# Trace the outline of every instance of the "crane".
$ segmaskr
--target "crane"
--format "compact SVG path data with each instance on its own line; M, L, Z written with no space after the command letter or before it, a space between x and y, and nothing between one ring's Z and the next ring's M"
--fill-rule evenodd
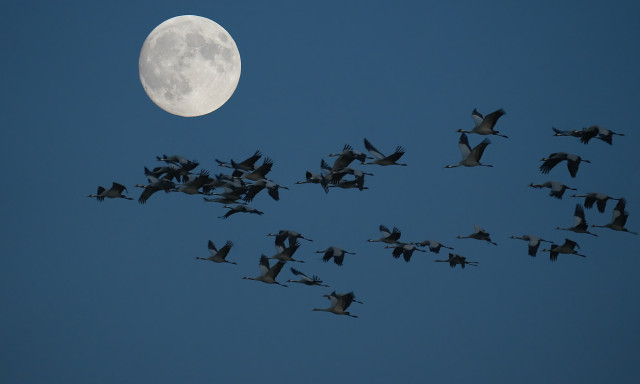
M219 166L234 169L232 176L236 177L240 177L244 172L250 172L256 169L255 164L262 156L261 152L258 150L256 150L253 155L242 161L237 164L232 158L229 163L222 161L218 159L215 159Z
M529 184L530 187L537 188L550 188L549 195L558 199L562 199L563 196L566 190L578 190L568 186L562 183L555 181L548 181L541 184L537 184L533 183Z
M162 190L166 193L176 188L175 183L171 180L164 178L159 179L151 174L151 173L145 166L145 175L147 176L148 184L146 185L136 184L135 186L140 188L144 188L138 200L139 204L145 204L148 199L156 192Z
M500 131L495 131L494 128L499 118L507 113L502 109L497 110L489 114L485 117L475 109L472 112L472 117L475 123L475 127L470 131L459 129L458 128L457 132L466 133L474 133L482 135L495 135L507 138L509 137L498 132Z
M446 165L445 168L451 168L463 166L468 167L480 166L493 167L493 165L483 164L479 162L486 148L491 142L487 137L481 143L477 145L472 149L470 148L468 139L466 134L462 132L459 142L459 146L462 156L462 160L458 164L454 165Z
M483 228L479 226L474 224L474 229L475 229L473 233L467 236L457 236L455 237L461 239L468 238L482 240L489 242L490 244L497 245L497 243L493 242L490 238L490 234L483 229Z
M434 253L439 253L441 248L446 248L452 250L454 249L451 247L446 246L436 241L432 240L425 240L421 242L416 242L410 243L423 247L428 246L430 251Z
M467 262L466 257L451 253L449 253L449 255L448 259L444 260L434 260L434 262L448 262L451 268L455 268L456 265L460 265L463 270L467 264L473 266L477 266L479 262L472 261L468 261Z
M556 229L563 230L572 231L578 233L585 233L593 236L597 236L597 234L592 233L588 231L588 225L586 221L583 207L579 204L577 204L574 213L574 225L571 227L556 227Z
M586 256L577 252L574 248L580 248L576 242L571 240L567 238L562 245L552 244L550 248L541 250L541 252L550 252L550 259L552 262L557 260L559 253L566 254L573 254L583 257L587 257Z
M593 125L583 129L580 138L581 142L587 145L591 138L596 138L612 146L612 140L614 135L623 136L625 134L616 133L604 127L597 125Z
M275 280L285 263L284 261L279 261L274 265L270 267L269 265L269 261L266 255L262 254L260 259L259 266L262 275L255 277L242 277L242 279L245 279L264 282L262 283L281 285L279 286L287 287L287 285L279 283Z
M316 251L314 253L323 253L322 262L328 262L333 258L335 265L342 266L346 254L350 254L354 255L355 253L347 251L341 248L333 246L330 246L324 250Z
M426 252L428 251L418 248L415 244L407 243L396 243L398 244L385 246L385 248L393 248L392 256L397 259L402 255L405 261L409 262L412 256L414 251Z
M535 257L536 255L541 242L545 242L552 243L551 241L545 240L534 235L526 234L520 237L516 236L512 236L509 238L523 240L528 242L528 253L531 257Z
M226 260L228 254L234 244L232 241L227 241L223 247L218 250L213 241L209 240L208 243L208 247L210 254L210 256L206 258L200 257L195 258L201 260L206 260L218 263L228 263L232 264L237 265L237 263Z
M579 165L582 162L590 163L590 160L582 159L580 156L563 152L551 153L548 157L539 160L545 162L539 167L540 171L544 174L548 174L556 165L563 161L567 160L567 167L571 176L575 178L578 171Z
M327 156L332 157L338 157L334 162L333 166L329 170L333 172L348 166L355 160L360 161L363 165L366 159L373 159L373 157L369 156L364 153L354 150L352 146L348 144L345 144L341 153L332 153Z
M383 155L380 151L375 148L365 137L364 140L365 147L369 153L370 153L376 158L369 162L364 162L361 164L375 164L383 166L393 165L408 166L406 164L396 162L405 154L405 149L398 145L394 153L388 156Z
M292 267L290 269L293 274L302 277L298 280L287 280L287 282L291 282L303 284L310 286L317 286L328 287L330 286L322 283L324 282L315 275L314 274L311 278L302 272Z
M304 263L304 261L300 260L293 259L293 255L301 245L297 240L296 243L287 247L277 247L277 253L273 256L267 258L272 259L277 259L283 261L287 261ZM281 244L284 245L284 242Z
M289 246L295 244L297 239L302 239L308 241L313 241L313 240L305 237L301 234L295 231L291 230L279 230L278 233L268 233L267 236L275 236L275 241L276 247L284 245L284 242L287 238L289 241Z
M380 225L379 228L381 235L380 239L368 239L367 242L381 242L389 244L393 244L398 242L398 241L401 236L400 230L395 226L391 232L385 225Z
M128 200L133 200L133 199L124 195L123 192L127 190L125 186L119 183L113 182L111 187L108 189L106 189L102 186L98 186L97 190L97 194L91 194L87 197L95 198L99 201L103 201L106 198L120 198Z
M603 213L605 212L606 204L608 200L620 200L620 198L615 198L607 195L603 193L596 192L592 192L584 194L575 194L571 196L580 198L583 197L585 198L584 207L588 209L592 208L595 203L599 212Z
M351 317L357 318L359 316L353 315L346 311L353 301L354 303L355 295L351 292L342 295L338 294L334 291L329 295L323 295L331 300L331 306L328 308L314 308L313 311L322 311L329 312L333 313L337 315L345 315Z
M625 227L629 214L626 210L625 212L626 200L623 198L619 198L618 202L614 208L611 222L607 224L603 225L590 225L593 227L600 227L609 228L613 230L618 231L627 232L633 234L638 235L638 233L629 230Z
M227 218L236 213L250 213L255 214L262 215L265 213L261 211L260 211L245 204L238 204L234 206L228 205L224 205L223 208L230 209L223 216L219 216L219 218L227 219Z

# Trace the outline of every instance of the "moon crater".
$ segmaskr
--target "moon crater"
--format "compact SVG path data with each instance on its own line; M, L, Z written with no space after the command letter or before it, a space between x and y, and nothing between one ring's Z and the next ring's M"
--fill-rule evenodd
M176 17L163 22L151 32L143 44L139 61L139 71L141 82L145 91L154 103L168 112L182 116L200 116L216 110L229 99L237 87L241 70L240 56L236 44L226 30L211 20L202 17L189 15Z

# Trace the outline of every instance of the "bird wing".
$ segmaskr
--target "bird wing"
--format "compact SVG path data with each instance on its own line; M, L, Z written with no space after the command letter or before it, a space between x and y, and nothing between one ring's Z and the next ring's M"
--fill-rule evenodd
M268 195L272 197L273 200L278 201L279 201L279 185L275 184L271 187L268 187L267 189Z
M392 232L388 237L389 239L397 241L401 236L401 233L399 229L400 228L394 227Z
M549 156L539 168L542 173L545 174L549 173L549 171L557 165L557 164L566 159L566 157L561 155L560 153L554 153Z
M331 302L332 306L338 305L337 304L339 299L335 291L334 291L329 295L327 295L328 298Z
M347 309L355 299L355 294L354 296L353 292L349 292L349 293L339 296L338 305L342 307L343 311Z
M248 206L244 206L244 212L255 214L262 215L265 213L259 210Z
M396 149L396 151L392 154L386 157L385 160L388 160L394 162L398 160L404 155L405 151L405 150L402 146L398 146Z
M486 147L491 143L490 139L486 138L481 142L481 143L475 146L472 150L469 156L473 156L477 161L481 161L480 160Z
M290 269L293 274L298 276L302 277L303 280L311 282L312 280L312 279L302 272L292 267Z
M503 109L499 109L485 116L484 121L484 123L489 125L492 129L494 127L500 117L506 114L506 113Z
M275 245L276 249L279 253L284 251L285 247L285 242L288 236L287 232L281 229L275 237Z
M262 156L260 150L256 150L254 154L237 165L246 167L251 169L255 168L255 164Z
M266 275L269 271L270 270L269 263L268 259L266 255L262 254L260 260L259 264L259 268L261 272L261 275Z
M278 275L282 268L286 263L287 262L281 261L280 261L277 263L268 270L268 274L273 278L275 279L277 275Z
M285 248L284 252L290 256L294 256L293 255L301 245L297 240L295 243L286 248Z
M484 118L482 114L477 111L477 109L474 109L471 115L476 127L480 125L483 122Z
M577 173L581 159L578 155L574 157L568 157L567 160L567 167L571 176L571 177L575 177Z
M578 244L574 241L567 238L566 238L564 243L563 246L563 247L566 246L572 249L575 247L580 248Z
M377 158L380 159L382 159L386 157L378 150L365 138L364 139L364 143L366 150Z
M580 132L580 141L585 144L588 144L589 141L598 134L598 131L597 126L591 126L589 127L577 132Z
M159 190L158 188L147 186L142 192L138 200L139 204L145 204L146 202L150 197L150 196Z
M268 172L270 172L271 169L273 165L273 160L267 157L263 162L263 164L259 167L255 169L252 173L262 176L264 178Z
M625 211L621 213L620 213L614 218L613 223L614 224L622 228L624 228L624 227L626 224L629 214L629 213Z
M218 254L221 258L225 258L228 254L229 253L231 248L235 245L234 244L232 241L227 241L223 247L218 251Z
M540 238L539 238L535 236L529 235L528 252L529 256L535 257L539 248L540 244Z
M605 198L606 199L601 199L597 201L597 207L599 212L604 213L606 208L607 199Z
M615 220L616 214L618 215L624 213L626 205L626 199L622 198L621 197L618 201L618 202L614 208L613 212L614 218Z
M586 221L583 207L579 204L577 204L574 213L574 226L576 227L580 225L586 225Z
M570 136L570 131L562 130L560 130L554 127L552 127L552 129L555 133L554 136Z
M249 187L246 192L243 198L243 200L247 202L251 202L257 194L265 188L265 184L263 183L255 183Z
M348 151L345 152L343 151L334 162L333 166L330 168L325 168L333 172L348 166L354 159L355 161L355 156L352 152Z
M314 275L313 276L311 281L312 285L322 285L323 282L318 276Z
M312 180L317 179L319 180L321 178L320 176L309 171L306 171L305 174L305 178L307 182L311 182Z
M126 190L126 188L124 185L114 182L113 181L111 189L115 190L116 191L121 194L122 192Z
M385 237L387 237L391 235L391 233L389 229L385 226L384 225L380 225L379 228L380 231L382 236Z
M612 131L609 130L603 127L598 126L598 139L602 140L610 145L612 145L612 139L613 135Z
M470 148L468 139L466 134L463 132L460 137L459 142L459 146L462 156L462 160L464 160L469 156L471 152L471 148Z
M409 248L409 249L403 247L402 250L403 257L406 262L409 262L412 256L414 250L413 248Z
M216 255L218 252L217 248L211 240L209 240L208 243L208 248L211 255Z

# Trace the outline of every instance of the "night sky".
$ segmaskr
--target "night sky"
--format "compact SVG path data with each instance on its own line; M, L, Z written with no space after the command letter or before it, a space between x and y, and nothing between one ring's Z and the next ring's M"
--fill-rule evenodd
M3 166L0 255L0 381L7 383L197 383L400 382L637 383L640 379L639 235L589 227L598 237L555 229L572 225L576 204L585 204L574 193L600 192L627 200L628 230L640 232L640 186L637 169L639 137L635 130L640 95L639 2L540 2L528 4L500 1L405 2L355 1L293 2L130 1L121 3L65 1L6 4L0 30L4 78L0 151ZM243 70L234 95L219 109L202 117L180 118L157 107L145 93L137 73L140 50L148 34L167 18L188 14L206 17L225 27L238 45ZM227 209L198 195L156 193L143 205L136 201L147 181L142 169L161 165L155 156L177 154L199 162L211 175L230 172L214 159L242 161L257 150L275 162L268 178L285 187L277 202L262 191L250 204L264 215L237 214L221 220ZM319 185L301 184L306 171L319 172L322 158L331 165L346 143L365 153L364 138L386 155L404 146L403 166L351 165L368 173L365 190L332 188L326 195ZM321 278L330 288L292 284L286 288L240 278L259 276L259 256L276 254L272 232L293 229L307 237L294 257L306 262L286 264L277 280L294 279L290 266ZM481 161L494 167L443 168L460 161L458 129L472 130L474 107L483 114L505 109L495 128L509 137L491 137ZM410 262L394 258L384 244L366 241L380 237L379 225L401 229L401 241L438 240L479 265L453 268L433 260L447 258L448 248L438 254L415 252ZM562 254L552 263L547 252L528 257L526 243L509 237L532 234L561 244L566 237L577 242L586 258ZM575 137L554 137L552 129L576 130L598 124L618 133L611 145L593 138L586 146ZM540 172L541 159L555 152L575 153L586 159L573 179L562 162L546 175ZM353 291L359 301L348 308L358 319L311 310L331 305L323 295ZM227 258L237 266L194 259L208 256L208 240L220 247L229 240L235 244ZM576 189L557 199L527 185L555 179ZM133 200L87 198L113 182L124 184ZM585 208L587 224L609 224L616 201L609 201L604 213ZM315 253L331 245L351 251L341 267ZM485 228L497 244L455 237L472 234L475 224ZM487 136L467 135L472 148Z

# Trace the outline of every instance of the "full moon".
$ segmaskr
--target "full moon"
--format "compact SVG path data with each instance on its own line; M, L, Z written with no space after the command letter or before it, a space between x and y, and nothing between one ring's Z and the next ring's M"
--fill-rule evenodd
M206 18L192 15L185 15L168 19L156 27L145 40L140 53L139 62L139 71L140 79L146 93L154 103L167 112L180 116L191 117L207 114L219 108L231 97L237 86L241 71L241 60L236 44L228 32L218 24Z

